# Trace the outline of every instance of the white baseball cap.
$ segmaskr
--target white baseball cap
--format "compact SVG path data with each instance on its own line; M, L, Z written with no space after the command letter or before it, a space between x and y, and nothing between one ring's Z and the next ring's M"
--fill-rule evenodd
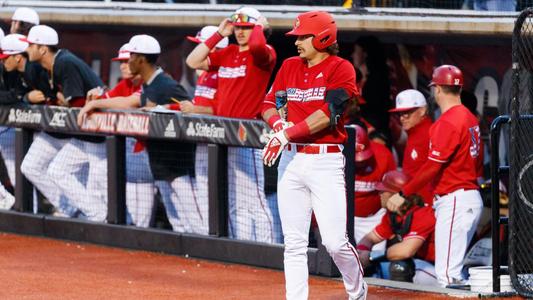
M3 30L0 28L0 42L4 37L5 35Z
M23 53L29 45L27 42L21 40L25 36L20 34L9 34L2 39L0 43L0 47L2 51L0 55L0 59L3 59L9 56L17 54Z
M214 26L205 26L197 33L195 37L189 36L187 36L187 39L191 41L196 43L200 43L204 42L214 34L218 29L218 27ZM228 46L228 38L224 37L221 41L217 43L216 48L224 48Z
M261 14L257 9L250 7L241 7L234 12L230 18L231 21L233 25L238 26L255 26L261 16Z
M27 22L35 25L39 25L39 20L40 22L39 16L35 10L31 8L23 7L21 7L16 9L11 19L11 20Z
M130 52L128 49L129 45L130 44L126 43L119 49L117 57L111 59L114 61L125 61L129 59L130 57Z
M401 92L396 96L396 108L388 110L391 112L400 112L410 110L414 108L423 107L427 105L426 100L422 93L417 90L413 89L409 89Z
M31 28L27 38L23 38L20 40L27 42L31 44L54 46L58 45L59 40L58 39L58 35L56 31L52 28L46 25L38 25Z
M134 35L130 40L125 50L133 53L148 54L160 54L161 52L160 44L158 42L154 37L147 35Z

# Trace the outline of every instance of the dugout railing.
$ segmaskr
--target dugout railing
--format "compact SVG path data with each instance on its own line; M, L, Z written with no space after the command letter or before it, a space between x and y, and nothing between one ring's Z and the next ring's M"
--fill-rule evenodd
M241 147L262 148L268 137L270 130L263 121L222 118L198 115L189 115L168 111L153 112L108 110L100 112L98 118L89 123L85 122L80 128L76 121L79 109L45 106L19 106L15 107L0 107L0 125L16 128L15 144L16 184L15 190L16 202L11 210L0 210L0 231L93 243L132 249L152 251L279 269L283 269L283 245L228 238L228 196L227 167L228 147ZM125 174L126 170L125 145L127 137L173 141L183 141L208 144L208 165L209 235L182 233L155 228L142 228L126 225ZM47 214L34 213L34 194L32 185L21 172L20 166L32 142L33 133L41 131L68 134L74 136L105 136L108 169L107 176L108 208L107 222L101 223L72 218L55 217ZM354 175L355 130L348 127L348 140L343 151L347 157L345 170L348 201L348 218L347 231L353 244ZM310 274L338 276L338 270L322 245L308 250ZM194 131L190 128L203 129Z

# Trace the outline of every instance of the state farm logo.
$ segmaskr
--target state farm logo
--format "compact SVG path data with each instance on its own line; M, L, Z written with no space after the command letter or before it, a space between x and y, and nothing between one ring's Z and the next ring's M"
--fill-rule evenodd
M215 124L211 124L199 123L189 122L186 132L186 135L192 137L197 137L220 138L225 138L225 128L221 127L217 127Z
M176 137L176 133L174 123L175 122L171 119L165 129L164 136L167 137Z
M49 124L50 126L59 127L65 127L66 125L66 121L65 121L67 114L66 112L54 112L54 113L51 120Z
M17 123L36 124L40 124L42 117L41 113L23 109L17 109L11 108L9 114L8 119L8 123Z

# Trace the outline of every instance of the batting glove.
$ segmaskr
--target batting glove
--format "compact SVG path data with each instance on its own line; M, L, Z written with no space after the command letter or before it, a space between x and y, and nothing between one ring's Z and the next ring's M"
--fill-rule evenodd
M392 212L399 212L399 210L402 205L405 201L405 198L403 197L398 193L396 193L389 198L386 204L387 209Z
M285 121L280 119L281 120L276 121L273 125L273 129L274 133L276 133L294 125L294 123Z
M283 150L288 143L288 139L285 135L285 131L282 130L272 135L270 139L266 145L263 150L263 161L266 166L272 166L280 155Z

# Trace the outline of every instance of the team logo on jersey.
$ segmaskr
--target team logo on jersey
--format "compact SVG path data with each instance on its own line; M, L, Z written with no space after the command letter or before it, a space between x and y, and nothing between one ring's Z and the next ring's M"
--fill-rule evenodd
M475 126L470 128L469 128L471 144L469 148L470 152L470 155L474 158L478 157L479 156L480 148L480 129L478 125Z
M325 93L326 89L326 87L318 87L314 88L310 88L305 90L303 90L296 88L288 88L287 91L287 100L289 101L304 102L315 101L319 101L324 100Z
M375 191L376 184L379 182L375 181L362 181L356 180L355 183L355 191L358 192L371 192Z
M418 154L415 149L413 149L410 155L411 155L412 160L416 160L418 158Z
M315 79L322 78L323 77L323 73L321 71L315 78Z
M218 77L221 78L235 78L242 77L246 76L246 65L242 65L238 67L220 67L218 73Z

